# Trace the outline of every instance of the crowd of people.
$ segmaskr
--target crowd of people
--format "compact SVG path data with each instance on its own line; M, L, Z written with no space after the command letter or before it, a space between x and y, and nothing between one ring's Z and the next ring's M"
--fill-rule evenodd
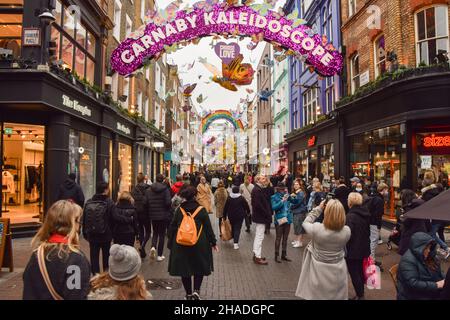
M294 240L290 245L295 249L305 247L296 296L305 299L348 299L348 274L357 295L351 299L360 300L365 298L365 263L371 258L382 271L381 262L375 260L377 247L380 243L380 233L386 200L390 189L384 182L376 183L355 177L347 181L344 176L324 182L317 178L307 181L301 177L295 178L290 172L274 174L270 177L251 173L207 172L178 175L175 184L162 175L157 175L154 183L150 183L142 173L137 176L137 184L128 192L121 192L115 202L111 199L108 183L98 182L95 196L85 202L81 188L75 182L71 174L58 193L59 200L50 207L42 226L32 243L34 250L24 273L24 299L151 299L140 272L142 260L147 256L147 244L150 240L150 258L160 262L165 260L164 251L169 250L168 272L172 276L180 277L186 293L185 300L199 300L202 280L214 271L213 252L219 252L216 236L211 224L210 215L215 214L220 226L229 222L234 250L238 250L242 227L250 234L253 223L253 263L262 266L268 265L270 260L262 255L263 242L273 223L275 231L273 258L274 263L290 262L288 255L288 239L293 225ZM403 218L405 213L431 199L443 191L443 187L436 183L431 171L425 174L420 195L407 188L401 192L402 208L398 218L401 225L401 236L398 253L402 256L398 267L397 280L398 299L449 299L449 271L445 282L440 262L449 257L450 251L445 242L443 231L448 222ZM78 266L81 277L81 285L70 288L71 266ZM89 242L90 260L81 252L79 233ZM218 233L222 240L222 227Z

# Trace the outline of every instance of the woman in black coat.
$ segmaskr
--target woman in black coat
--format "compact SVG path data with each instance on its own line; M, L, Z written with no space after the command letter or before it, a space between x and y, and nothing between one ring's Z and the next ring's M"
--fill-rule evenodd
M364 299L364 279L363 260L370 256L370 227L369 223L370 219L370 214L368 210L363 204L363 199L360 193L354 192L349 194L348 199L349 212L346 217L346 224L351 228L351 235L350 239L347 243L347 251L346 258L347 266L356 294L355 300L359 300Z
M178 244L176 240L178 229L183 219L183 215L180 208L178 208L169 227L169 232L168 247L171 251L170 253L168 270L170 275L181 277L186 293L186 300L199 300L200 290L204 276L208 276L214 271L212 250L219 251L216 242L216 238L211 225L208 213L203 207L195 217L196 228L199 234L197 243L193 246L186 246ZM186 200L179 206L189 213L193 214L200 206L196 201L197 189L193 186L186 186L180 191L179 196ZM192 290L192 276L194 279L194 293Z
M225 220L228 216L232 229L232 233L234 241L234 249L239 249L239 239L242 226L243 222L245 218L250 212L250 208L246 200L242 196L239 191L239 187L234 186L232 192L227 199L224 209L223 213Z
M440 298L441 290L444 286L444 277L442 273L440 264L436 257L436 243L428 233L418 232L411 237L410 246L408 250L402 257L400 261L397 273L397 300L434 300Z
M421 219L415 219L405 218L401 216L400 218L401 222L401 233L398 251L399 254L402 255L409 249L410 241L412 235L418 232L422 232L429 233L431 230L431 224L429 220ZM418 198L414 191L408 189L404 189L401 194L402 208L402 215L419 206L424 203L424 200Z
M136 237L139 233L138 223L138 219L133 199L130 192L124 192L120 193L117 205L116 206L113 211L113 219L114 223L113 232L113 239L115 244L126 245L134 247Z

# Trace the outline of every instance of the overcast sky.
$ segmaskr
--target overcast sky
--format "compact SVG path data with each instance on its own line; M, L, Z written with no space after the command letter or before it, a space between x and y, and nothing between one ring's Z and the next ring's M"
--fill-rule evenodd
M223 88L217 84L210 81L211 74L202 64L198 62L198 57L207 58L207 61L221 69L221 61L210 46L213 37L207 37L202 39L198 45L190 45L172 54L168 55L167 62L178 65L180 71L184 71L187 69L184 65L193 63L196 60L194 67L186 73L182 73L179 75L183 84L197 83L197 87L193 94L193 102L196 106L198 110L216 110L220 109L235 110L242 99L247 98L248 94L246 90L248 87L255 91L250 98L256 94L256 86L257 80L255 75L252 85L238 87L238 92L233 92ZM262 42L252 51L246 48L252 39L246 38L242 41L235 39L227 39L219 40L227 43L238 42L241 48L241 52L244 56L244 63L252 63L255 70L259 61L266 42ZM156 3L159 8L165 8L170 2L166 0L156 0ZM188 5L191 6L199 0L184 0L181 9ZM197 103L196 98L201 94L207 99L200 105ZM276 8L283 6L286 0L280 0L277 4ZM256 0L255 3L262 3L262 0ZM205 82L211 83L207 84Z

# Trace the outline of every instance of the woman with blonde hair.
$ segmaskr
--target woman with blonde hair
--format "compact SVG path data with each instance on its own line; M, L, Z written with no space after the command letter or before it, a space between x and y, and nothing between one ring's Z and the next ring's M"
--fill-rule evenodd
M88 296L88 300L148 300L152 299L152 295L147 291L144 279L139 273L141 266L141 259L136 249L130 246L114 244L110 249L109 264L109 270L94 277L91 281L91 291Z
M80 250L79 240L80 222L82 211L81 207L69 200L60 200L53 204L48 211L42 226L32 241L33 252L23 274L24 285L23 294L23 300L82 300L86 299L89 289L90 270L89 263L85 256Z
M113 211L112 217L113 221L113 240L115 244L122 244L132 246L135 244L135 240L139 233L138 220L137 214L136 210L134 206L134 200L130 192L124 191L119 194L118 201Z
M312 238L306 249L303 259L302 268L296 292L296 296L307 300L346 300L348 297L348 286L347 267L344 259L345 255L345 247L351 235L350 228L344 224L346 221L344 208L338 200L331 199L327 203L324 201L309 213L302 225L304 229ZM314 222L321 215L324 210L324 218L323 223Z

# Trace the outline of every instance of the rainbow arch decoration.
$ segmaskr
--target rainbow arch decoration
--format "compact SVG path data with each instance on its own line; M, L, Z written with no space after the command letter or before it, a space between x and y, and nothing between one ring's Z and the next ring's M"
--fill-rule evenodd
M212 123L217 120L225 120L232 124L234 126L235 130L244 130L244 127L241 120L237 119L235 119L229 111L225 110L218 110L210 113L203 118L201 122L201 130L202 134L204 134Z

